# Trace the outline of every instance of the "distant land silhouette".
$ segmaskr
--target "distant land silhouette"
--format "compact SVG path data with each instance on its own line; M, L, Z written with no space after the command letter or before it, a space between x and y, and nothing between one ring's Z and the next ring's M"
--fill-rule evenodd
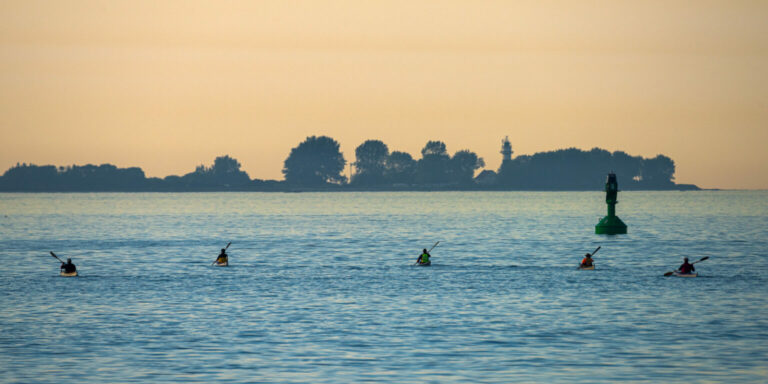
M226 155L216 158L211 166L200 165L194 171L181 176L174 175L163 178L147 178L140 167L120 168L110 164L58 167L51 165L16 164L0 176L0 191L7 192L190 192L213 191L273 191L277 192L322 191L389 191L494 190L528 190L555 191L602 190L606 173L615 172L622 190L699 190L696 185L674 183L675 164L671 158L661 155L651 158L630 155L621 151L611 152L597 148L587 151L571 148L514 157L509 139L502 140L502 163L498 171L484 170L475 176L476 172L485 166L485 161L470 150L460 150L450 155L443 141L428 141L424 147L418 160L406 152L392 151L381 140L367 140L355 149L356 160L350 164L355 170L349 179L344 173L347 163L336 140L326 136L311 136L292 149L284 164L285 181L251 179L237 160Z

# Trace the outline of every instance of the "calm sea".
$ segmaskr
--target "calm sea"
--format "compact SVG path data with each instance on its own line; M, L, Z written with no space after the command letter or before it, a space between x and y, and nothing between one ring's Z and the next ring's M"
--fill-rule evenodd
M768 382L768 192L701 192L621 192L616 212L629 226L628 236L595 236L593 227L606 212L603 193L470 192L466 193L372 193L0 194L0 383L164 382L311 382L483 383L532 382ZM710 259L696 265L701 277L688 279L661 276L678 266L684 257ZM58 278L58 263L47 252L74 259L81 277ZM438 242L430 268L412 266L421 249ZM595 271L576 271L581 256L599 246ZM218 251L231 240L229 268L210 266Z

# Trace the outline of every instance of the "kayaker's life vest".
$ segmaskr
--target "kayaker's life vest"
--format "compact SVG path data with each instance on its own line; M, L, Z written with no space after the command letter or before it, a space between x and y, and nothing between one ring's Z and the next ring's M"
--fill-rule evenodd
M685 274L689 274L696 269L694 267L693 265L688 263L685 263L681 265L679 269L680 273Z
M216 262L217 261L219 263L226 263L228 258L229 257L225 254L220 254L217 258Z
M72 273L76 271L76 268L74 264L72 264L62 263L61 269L66 273Z
M421 264L425 264L430 262L429 257L430 257L429 254L425 253L423 254L422 254L420 258L420 262Z
M592 260L585 257L581 262L581 266L586 267L592 266Z

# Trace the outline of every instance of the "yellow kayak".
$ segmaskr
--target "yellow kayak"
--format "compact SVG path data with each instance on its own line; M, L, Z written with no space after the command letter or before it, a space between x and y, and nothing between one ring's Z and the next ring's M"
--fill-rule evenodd
M214 264L216 265L214 266L221 266L223 267L228 266L228 261L222 262L218 262L217 260Z
M68 273L63 271L60 271L60 276L65 277L74 277L78 276L78 275L77 271L72 272Z
M579 269L582 270L594 270L595 268L595 266L593 265L591 266L586 267L582 266L579 266Z

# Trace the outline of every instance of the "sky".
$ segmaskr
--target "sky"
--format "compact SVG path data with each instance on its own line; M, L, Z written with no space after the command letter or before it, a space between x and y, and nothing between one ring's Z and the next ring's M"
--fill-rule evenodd
M354 148L367 139L381 139L393 150L407 151L417 157L427 140L443 140L451 153L469 148L485 159L487 169L499 168L501 140L508 135L516 155L573 147L587 150L596 147L650 157L663 153L677 162L676 181L708 188L768 189L768 1L553 1L361 0L347 1L173 1L5 1L0 2L0 173L18 162L59 165L112 163L121 167L139 166L150 176L184 174L224 153L237 158L252 178L282 179L281 167L291 148L310 135L328 135L339 141L347 161L354 161Z

